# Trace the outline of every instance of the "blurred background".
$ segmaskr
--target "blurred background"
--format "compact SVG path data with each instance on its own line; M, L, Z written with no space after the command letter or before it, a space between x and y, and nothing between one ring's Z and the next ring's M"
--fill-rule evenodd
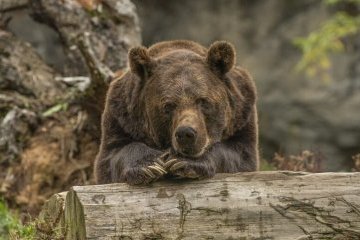
M8 208L17 209L21 219L27 221L37 214L45 200L55 193L66 190L73 185L93 184L92 166L99 142L99 123L104 97L110 77L123 72L127 65L127 52L130 47L141 45L149 46L162 40L181 39L194 40L206 46L217 40L227 40L234 44L237 50L237 63L251 72L257 85L260 132L261 170L289 170L318 172L325 171L360 171L360 0L217 0L197 1L181 0L0 0L0 197L0 217L8 219L7 223L0 221L0 234L10 231L12 223L17 229L17 238L27 231L9 212Z

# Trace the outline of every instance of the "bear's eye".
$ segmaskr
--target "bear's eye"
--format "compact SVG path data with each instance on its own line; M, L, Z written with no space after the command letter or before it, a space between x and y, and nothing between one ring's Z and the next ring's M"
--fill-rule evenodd
M171 113L175 110L176 106L176 104L174 103L168 103L164 104L164 105L163 109L166 114L170 114Z
M197 100L197 104L205 111L208 111L212 109L212 105L208 100L204 98L201 98Z

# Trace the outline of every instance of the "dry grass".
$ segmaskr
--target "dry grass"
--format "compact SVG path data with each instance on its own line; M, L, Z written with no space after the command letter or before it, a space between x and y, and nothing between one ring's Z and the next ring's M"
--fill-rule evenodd
M321 172L322 170L322 166L323 158L321 154L312 152L308 150L303 150L300 154L287 156L277 153L275 153L275 155L272 161L273 166L278 170L300 171L313 172Z
M353 166L352 170L358 172L360 172L360 153L357 154L352 157L354 166Z

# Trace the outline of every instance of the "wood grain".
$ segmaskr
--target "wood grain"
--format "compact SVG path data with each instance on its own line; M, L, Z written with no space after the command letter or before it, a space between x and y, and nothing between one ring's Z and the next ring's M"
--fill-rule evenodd
M360 239L360 173L323 173L313 174L297 172L256 172L252 173L222 174L212 179L199 181L169 181L157 182L150 186L130 186L126 184L117 184L86 186L76 186L67 194L65 206L65 216L67 239L229 239Z

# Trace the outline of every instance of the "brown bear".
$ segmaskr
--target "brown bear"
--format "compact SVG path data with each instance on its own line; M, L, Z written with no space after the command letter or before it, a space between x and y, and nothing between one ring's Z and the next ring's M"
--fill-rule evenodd
M214 42L208 49L192 41L177 40L158 43L149 48L135 47L129 51L129 63L130 69L118 78L113 80L108 91L104 112L102 118L102 135L100 149L95 162L95 175L98 183L126 182L130 184L141 184L148 183L164 176L183 178L209 178L218 173L229 173L258 170L258 140L256 100L256 90L254 82L248 72L235 65L235 49L230 43L223 41Z

